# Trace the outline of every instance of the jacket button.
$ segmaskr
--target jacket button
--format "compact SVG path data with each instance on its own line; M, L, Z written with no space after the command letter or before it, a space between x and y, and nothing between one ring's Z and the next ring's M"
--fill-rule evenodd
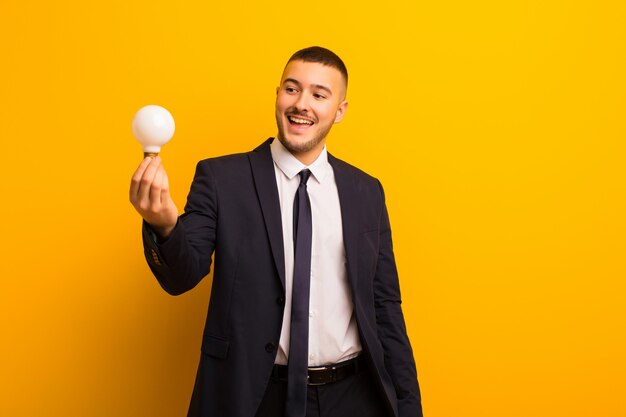
M276 300L276 301L278 305L283 306L285 302L285 299L282 297L278 297Z
M272 343L267 343L265 346L265 350L269 353L273 352L275 348L275 345Z

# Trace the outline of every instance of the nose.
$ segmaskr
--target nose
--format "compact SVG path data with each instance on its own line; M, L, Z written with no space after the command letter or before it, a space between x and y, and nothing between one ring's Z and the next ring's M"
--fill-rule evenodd
M304 91L298 95L298 97L296 101L295 100L294 106L298 112L299 111L306 112L309 108L309 104L308 100L307 95Z

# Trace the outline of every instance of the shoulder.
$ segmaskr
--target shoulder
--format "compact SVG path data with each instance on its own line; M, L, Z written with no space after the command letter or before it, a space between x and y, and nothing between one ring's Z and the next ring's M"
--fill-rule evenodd
M226 155L204 159L199 161L197 165L199 167L205 167L212 170L224 170L229 171L234 169L237 170L241 170L249 164L250 157L265 159L269 159L271 162L271 155L269 145L271 142L271 137L253 150L251 151Z
M222 169L231 167L234 168L240 167L243 164L247 163L247 157L248 153L238 153L236 154L225 155L221 156L208 158L200 160L197 164L200 167L209 167L212 169Z
M335 176L342 176L352 178L358 189L368 189L376 191L382 191L382 187L378 179L357 167L341 159L337 158L330 154L329 155L329 162L335 172Z

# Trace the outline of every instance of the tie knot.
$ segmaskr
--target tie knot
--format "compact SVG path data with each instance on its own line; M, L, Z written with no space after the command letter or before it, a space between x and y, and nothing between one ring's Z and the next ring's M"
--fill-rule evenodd
M311 174L311 171L308 169L303 169L299 174L301 179L300 184L302 184L306 185L307 182Z

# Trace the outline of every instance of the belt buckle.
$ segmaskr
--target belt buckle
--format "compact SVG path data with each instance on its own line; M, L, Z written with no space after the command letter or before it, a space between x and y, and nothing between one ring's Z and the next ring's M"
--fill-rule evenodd
M331 382L335 382L336 378L336 374L334 371L338 368L335 366L320 366L318 367L311 367L307 368L307 381L307 385L312 386L319 386L324 385ZM310 382L310 376L308 373L308 371L322 371L324 370L328 370L332 371L332 381L313 383L315 382Z

